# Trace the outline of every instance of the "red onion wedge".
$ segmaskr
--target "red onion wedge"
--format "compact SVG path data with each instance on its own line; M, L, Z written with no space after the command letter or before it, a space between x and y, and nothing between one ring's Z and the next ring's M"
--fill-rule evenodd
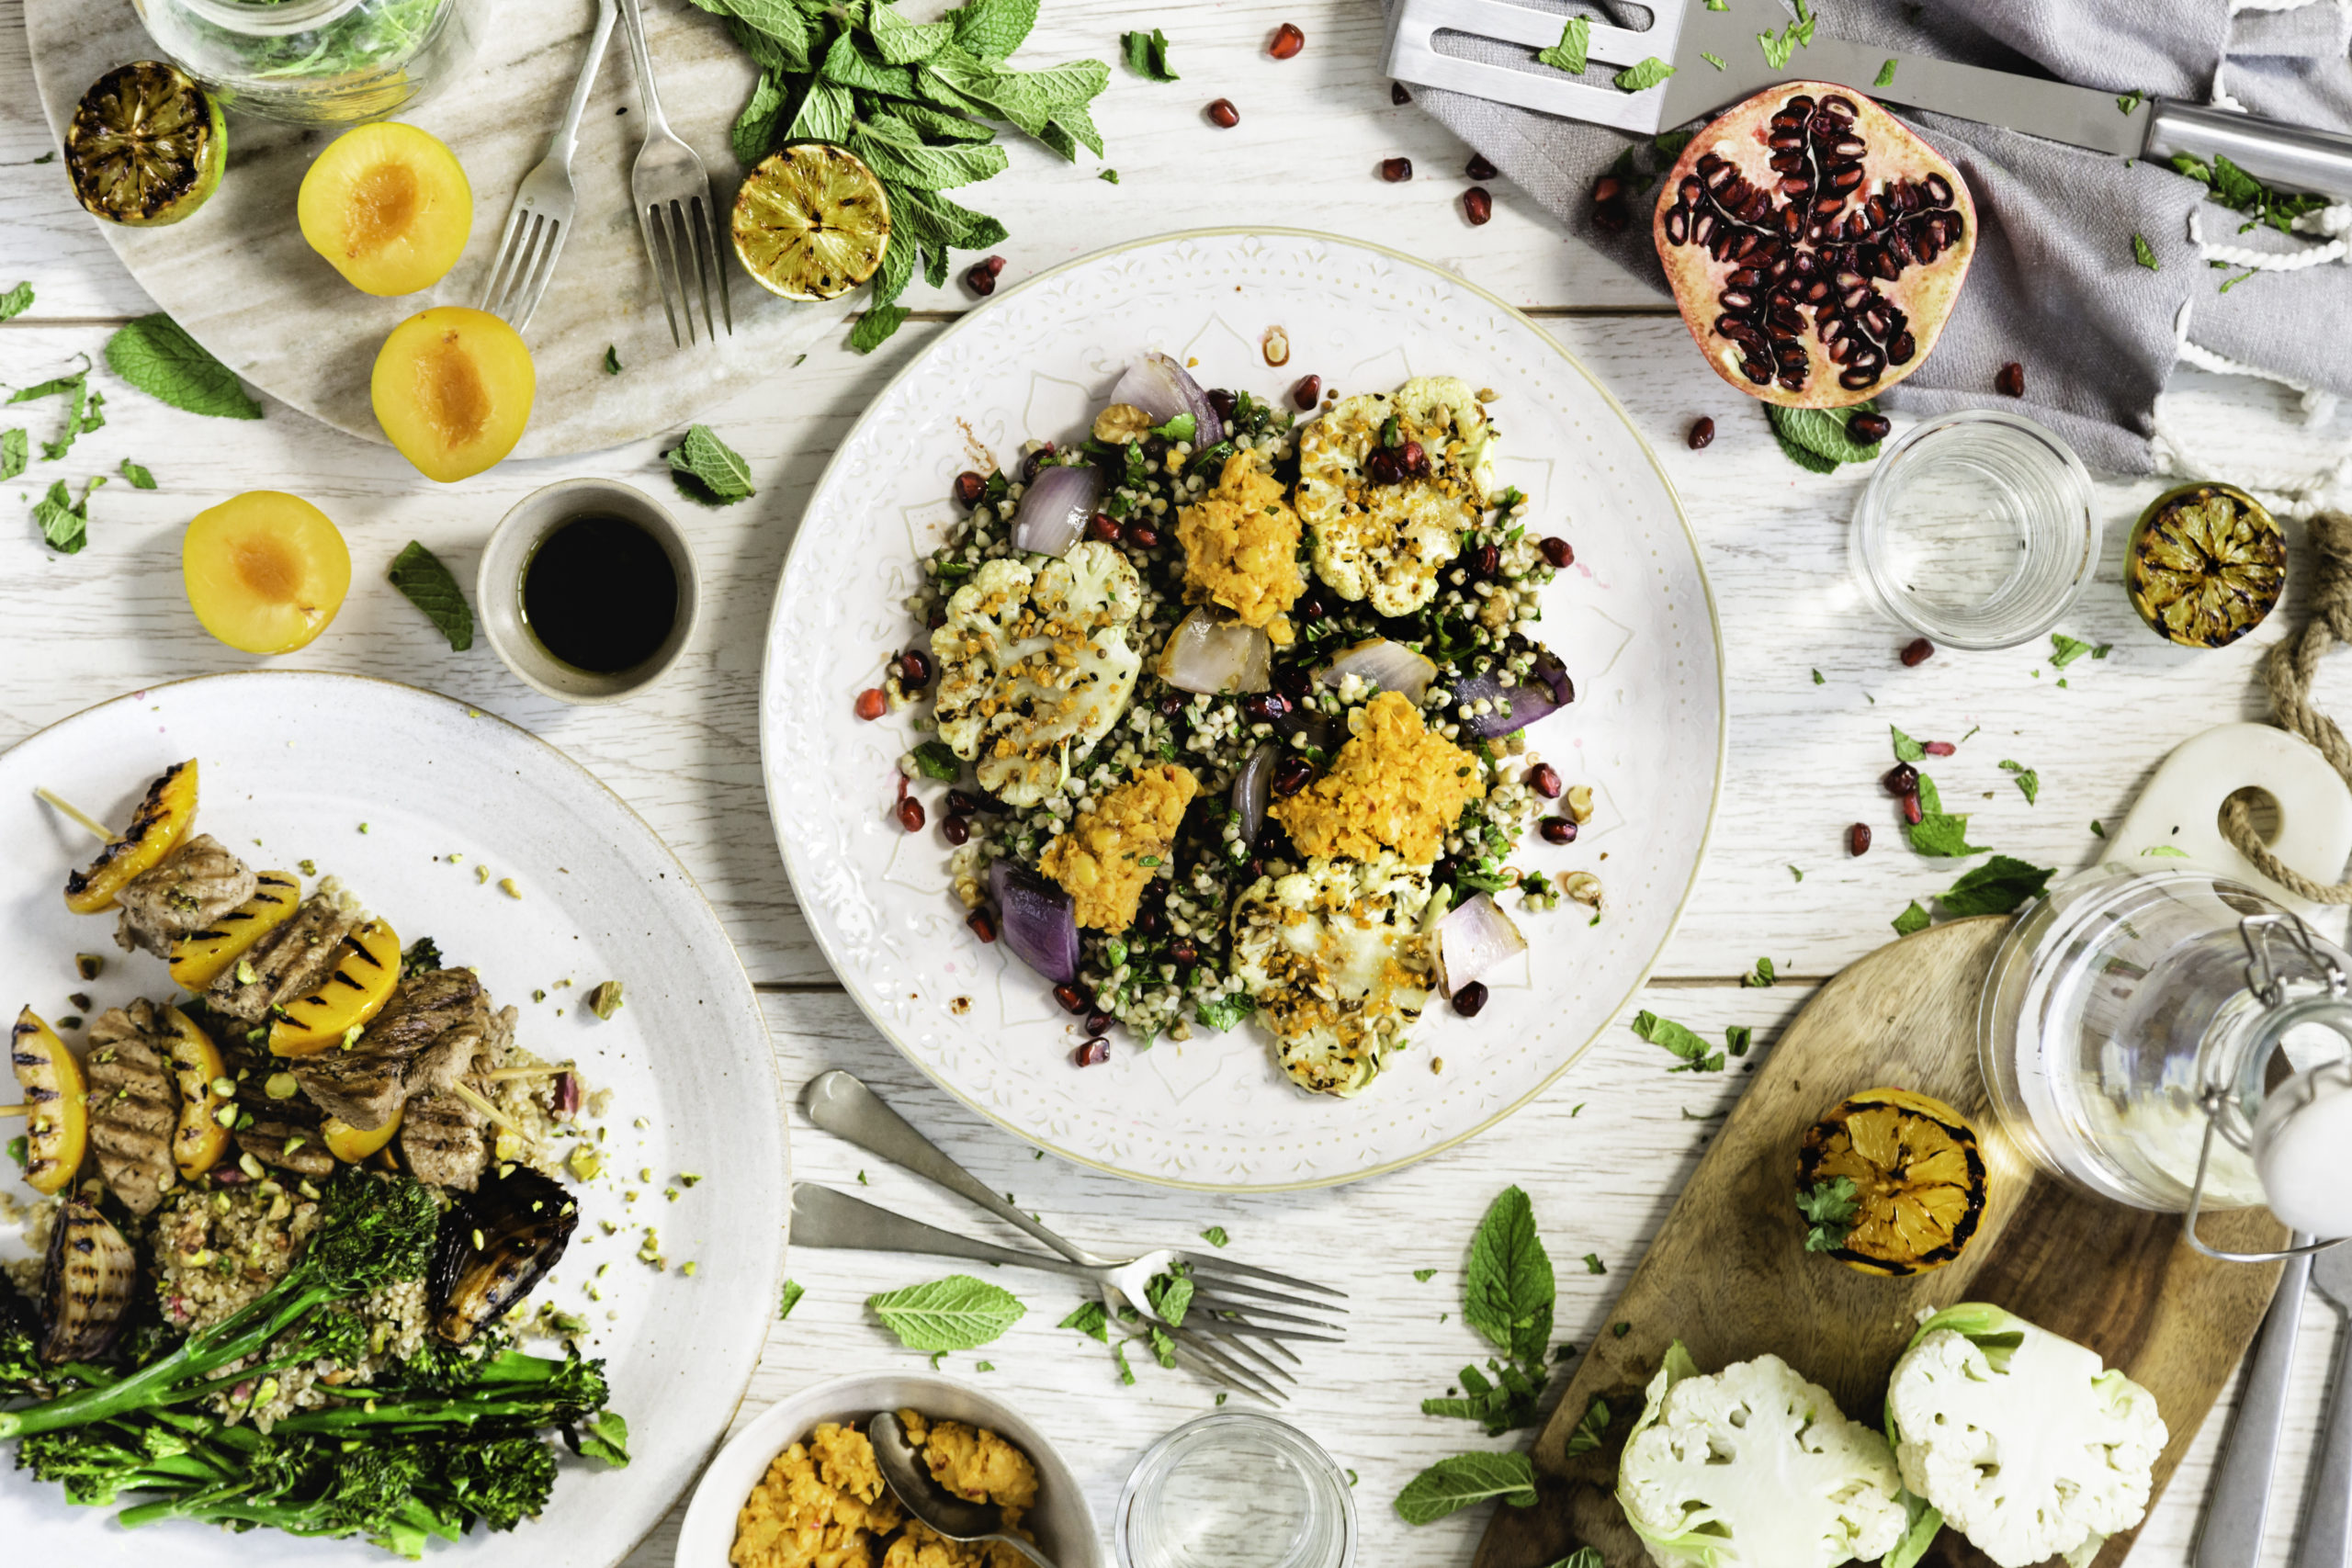
M1066 891L1009 860L997 860L989 868L989 891L1001 912L1001 941L1039 975L1057 984L1072 984L1077 977L1080 944L1072 898Z
M1272 774L1283 749L1274 741L1265 741L1254 750L1235 777L1231 797L1233 807L1238 813L1241 842L1254 846L1270 800Z
M1180 413L1191 413L1196 422L1193 442L1196 452L1223 439L1223 424L1205 391L1177 359L1155 351L1132 364L1113 390L1111 400L1142 409L1159 425Z
M1516 926L1488 895L1481 891L1445 915L1437 927L1440 966L1445 993L1450 996L1527 949L1527 943Z
M1244 694L1266 691L1271 683L1272 643L1266 631L1234 621L1221 621L1205 605L1191 611L1170 634L1158 660L1158 673L1170 684L1185 691L1201 694Z
M1438 672L1435 664L1406 645L1375 637L1342 650L1317 677L1322 684L1337 689L1347 675L1353 674L1377 691L1397 692L1418 705Z
M1570 704L1574 699L1574 688L1563 666L1549 653L1540 654L1531 673L1535 678L1525 685L1508 683L1498 670L1456 682L1446 710L1465 736L1491 738L1511 734ZM1488 711L1459 717L1462 707L1475 706L1483 700L1492 705Z
M1010 540L1017 550L1058 558L1065 556L1080 536L1101 501L1104 488L1104 476L1092 463L1042 467L1021 497Z

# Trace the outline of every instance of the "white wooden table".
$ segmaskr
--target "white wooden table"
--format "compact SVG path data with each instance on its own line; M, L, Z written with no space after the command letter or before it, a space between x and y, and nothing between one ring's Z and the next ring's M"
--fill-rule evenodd
M1460 1320L1460 1271L1476 1219L1506 1183L1529 1189L1560 1275L1559 1334L1580 1344L1601 1327L1617 1281L1577 1266L1589 1251L1622 1277L1661 1220L1744 1077L1668 1077L1666 1055L1619 1027L1541 1102L1469 1145L1387 1178L1308 1194L1234 1200L1148 1189L1036 1157L930 1087L842 996L800 918L770 836L756 757L757 668L771 593L807 495L840 437L882 384L973 300L955 281L910 298L921 314L870 358L833 343L735 403L698 412L752 461L757 500L718 513L681 507L705 573L707 614L680 671L653 700L582 711L541 700L481 645L456 656L381 575L408 539L422 539L469 582L483 538L515 500L555 478L601 474L666 491L655 440L577 460L505 466L454 489L427 484L389 449L336 434L275 403L261 423L207 423L161 407L101 374L110 423L8 487L18 519L48 480L146 464L161 488L99 491L83 555L55 556L27 520L0 520L0 747L98 700L155 680L254 664L204 635L187 608L177 571L180 529L194 512L247 488L289 489L322 505L353 544L356 586L337 623L299 662L428 685L526 725L594 770L664 835L717 904L763 996L786 1088L835 1066L865 1076L973 1170L1084 1239L1176 1242L1222 1224L1237 1256L1343 1280L1355 1297L1352 1340L1317 1357L1290 1415L1360 1475L1366 1564L1468 1564L1486 1510L1412 1530L1388 1506L1402 1483L1442 1454L1499 1444L1417 1409L1487 1348ZM1052 0L1025 55L1115 59L1117 32L1141 20L1170 28L1180 85L1153 85L1117 67L1098 111L1117 186L1023 144L978 200L1011 226L1006 282L1110 243L1196 225L1267 222L1371 237L1446 265L1528 309L1604 378L1661 454L1704 546L1728 645L1734 744L1715 838L1690 911L1639 1004L1707 1032L1751 1023L1763 1051L1824 977L1892 936L1886 921L1952 875L1903 847L1879 787L1890 721L1922 738L1982 734L1937 771L1949 800L1977 812L1976 839L2067 870L2094 859L2093 818L2117 819L2170 745L2215 721L2264 716L2252 667L2289 618L2219 655L2172 650L2142 629L2117 585L2121 533L2156 483L2101 479L2109 560L2064 629L2116 649L2057 683L2044 647L1899 665L1903 635L1868 612L1846 572L1847 523L1860 472L1816 479L1779 455L1759 412L1705 369L1670 310L1499 183L1492 224L1474 230L1458 210L1468 149L1388 92L1376 8L1359 0L1238 0L1143 18L1110 0ZM153 308L72 198L36 105L17 0L0 0L0 288L28 277L39 303L0 331L0 381L24 386L97 352L115 325ZM1012 1278L1031 1311L1005 1339L948 1370L1001 1383L1062 1446L1106 1519L1132 1459L1155 1437L1211 1405L1206 1384L1148 1365L1124 1388L1101 1347L1054 1325L1076 1302L1059 1280ZM865 1295L946 1271L928 1259L804 1251L790 1262L808 1296L770 1339L744 1417L793 1389L849 1369L915 1360L865 1314ZM2220 450L2285 464L2316 441L2272 388L2184 374L2175 398ZM2135 1564L2187 1563L2222 1427L2218 1412L2143 1531ZM2333 1325L2315 1311L2299 1358L2303 1385L2290 1419L2292 1474L2310 1444ZM910 1177L871 1168L865 1196L948 1226L985 1223ZM796 1176L841 1185L875 1163L795 1120ZM1286 19L1306 30L1305 53L1275 63L1262 43ZM2030 807L1995 763L2010 757L2040 771L2041 802ZM1874 824L1879 847L1849 861L1841 836L1854 819ZM1210 129L1201 107L1221 95L1240 107L1238 130ZM1713 446L1692 453L1682 434L1701 413L1718 422ZM1769 991L1738 984L1760 954L1784 976ZM1410 156L1412 182L1381 183L1378 161ZM630 1562L667 1563L667 1527ZM2332 706L2352 707L2352 678L2330 676Z

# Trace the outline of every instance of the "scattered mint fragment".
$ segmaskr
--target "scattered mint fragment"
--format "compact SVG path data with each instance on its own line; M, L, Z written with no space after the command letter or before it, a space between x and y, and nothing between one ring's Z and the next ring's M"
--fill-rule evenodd
M2096 660L2105 658L2111 649L2112 644L2095 645L2053 631L2051 635L2052 648L2052 665L2061 671L2087 653Z
M1757 36L1769 66L1775 71L1786 70L1797 41L1793 24L1787 30L1778 34L1769 31L1758 33Z
M105 482L103 477L91 481L79 502L73 502L65 480L53 480L45 497L33 505L32 519L40 527L47 544L62 555L77 554L86 546L87 505L89 491Z
M1662 1018L1645 1010L1637 1013L1631 1026L1639 1038L1666 1049L1681 1059L1681 1065L1668 1070L1672 1072L1712 1072L1724 1070L1724 1053L1711 1049L1703 1039L1684 1025Z
M0 321L6 321L21 314L34 303L35 296L31 283L23 281L0 296Z
M167 315L160 312L132 320L111 336L103 355L114 372L138 389L176 409L204 416L252 420L263 418L263 409L245 390L234 373L200 345Z
M1169 41L1163 30L1156 28L1148 33L1134 29L1121 34L1121 46L1126 63L1131 70L1151 81L1168 84L1181 79L1168 65Z
M452 651L462 652L470 649L474 637L474 617L457 581L445 564L420 542L412 540L392 561L387 576L394 587L424 614L446 637Z
M616 355L616 345L608 345L604 357L603 366L605 372L609 375L619 375L624 367Z
M2151 271L2161 271L2160 263L2149 243L2143 235L2136 232L2132 236L2132 243L2134 258L2138 265Z
M1228 1032L1255 1011L1255 1001L1245 994L1237 993L1208 1003L1197 1004L1195 1011L1195 1021L1204 1027L1222 1032Z
M1883 88L1893 85L1897 68L1897 59L1889 57L1882 65L1874 80L1874 86Z
M1701 58L1719 72L1727 70L1727 62L1721 57L1712 52L1702 51ZM1720 6L1711 6L1711 8L1724 8Z
M891 304L871 307L860 317L850 336L850 347L861 354L869 353L895 333L910 313L909 308Z
M1945 814L1941 809L1939 793L1931 779L1923 773L1918 778L1917 792L1922 813L1921 822L1908 826L1911 845L1920 853L1949 858L1959 858L1986 852L1986 847L1970 845L1966 840L1968 817L1964 814Z
M2128 116L2136 111L2147 96L2145 92L2141 90L2134 90L2118 96L2116 101L2121 113Z
M2210 165L2188 153L2176 153L2169 162L2174 170L2206 186L2211 200L2249 216L2241 232L2265 222L2282 233L2290 231L2294 220L2325 209L2328 198L2314 195L2290 195L2267 186L2222 155L2215 155Z
M1516 1507L1532 1507L1537 1497L1532 1462L1524 1452L1511 1451L1500 1453L1467 1452L1440 1460L1408 1483L1393 1502L1396 1513L1411 1525L1425 1525L1482 1501L1499 1496Z
M1222 1225L1213 1225L1199 1233L1202 1238L1216 1247L1223 1248L1228 1245L1229 1235Z
M920 773L925 777L941 782L953 783L960 776L961 763L952 747L943 740L932 739L918 745L911 753Z
M1623 1339L1632 1327L1631 1323L1627 1321L1622 1321L1611 1325L1611 1331L1613 1337Z
M2096 837L2104 840L2107 836L2103 822L2098 819L2093 819L2090 824L2090 829Z
M2143 849L2141 852L2143 857L2188 859L2186 852L2176 846L2165 844L2159 844Z
M135 489L152 491L158 487L150 470L126 457L121 463L119 471L122 477Z
M987 1360L980 1360L975 1363L974 1371L978 1372L989 1372L995 1370L993 1363Z
M1802 883L1804 879L1804 873L1803 869L1790 863L1787 867L1795 882Z
M1923 760L1926 754L1923 744L1914 739L1895 727L1890 726L1894 754L1900 762L1916 763Z
M1098 179L1115 186L1121 182L1117 169L1105 167L1098 171L1097 175Z
M1784 451L1802 466L1821 473L1831 472L1841 464L1871 461L1880 455L1881 443L1860 443L1848 434L1848 423L1855 415L1874 411L1874 405L1867 402L1838 410L1789 408L1769 403L1764 405L1767 416ZM1820 461L1810 462L1797 454L1801 449Z
M1675 73L1675 68L1654 55L1613 74L1611 81L1623 92L1635 93L1658 85Z
M786 1321L806 1292L805 1287L795 1280L788 1279L783 1282L777 1316L778 1321Z
M1898 936L1906 936L1928 928L1932 920L1928 910L1915 899L1892 923Z
M1818 686L1826 683L1825 678L1820 671L1816 668L1811 671L1813 683Z
M1025 1306L1002 1287L958 1273L938 1280L870 1296L865 1303L907 1348L928 1352L967 1350L996 1340L1025 1314Z
M1417 1281L1426 1283L1437 1274L1438 1270L1433 1268L1414 1269L1413 1276Z
M28 431L20 427L0 431L0 479L15 479L24 473L28 463L29 445Z
M1605 1275L1608 1271L1604 1262L1598 1254L1589 1252L1583 1258L1589 1275Z
M1727 0L1704 0L1705 8L1711 11L1721 12L1727 11L1729 7Z
M1057 1325L1060 1327L1073 1329L1093 1337L1105 1344L1109 1343L1108 1313L1101 1301L1095 1300L1083 1303Z
M1170 1326L1181 1326L1183 1323L1195 1291L1194 1281L1186 1273L1171 1272L1153 1276L1146 1284L1146 1295L1156 1314Z
M2226 294L2234 286L2256 276L2256 269L2250 268L2224 281L2219 287L2218 293Z
M2015 775L2015 781L2030 805L2035 804L2038 796L2039 781L2037 773L2012 760L2003 760L1998 764L2000 768Z
M748 464L705 424L693 424L678 446L664 453L679 491L707 506L731 505L754 494Z
M1757 958L1751 972L1741 976L1741 985L1745 987L1768 987L1776 984L1776 974L1773 961L1767 956Z
M1610 1408L1602 1398L1594 1397L1566 1440L1566 1452L1569 1457L1599 1448L1611 1417ZM1628 1324L1618 1325L1618 1335L1621 1338L1624 1330L1631 1327Z
M1114 1360L1117 1365L1120 1383L1124 1386L1133 1386L1136 1382L1135 1374L1125 1354L1125 1345L1122 1342L1114 1342L1111 1347Z
M1726 1049L1731 1056L1737 1057L1744 1056L1751 1047L1753 1036L1753 1027L1747 1025L1730 1025L1725 1030Z
M2038 868L2010 856L1996 854L1984 864L1962 875L1936 899L1949 918L1990 914L2007 914L2042 893L2055 868Z
M1807 1252L1828 1252L1842 1247L1859 1214L1858 1189L1851 1179L1841 1176L1796 1192L1796 1205L1810 1224L1804 1247Z
M1549 1568L1606 1568L1606 1564L1598 1549L1589 1546L1579 1548L1568 1557L1551 1564ZM1710 0L1711 7L1721 8L1714 6L1714 0Z
M1536 61L1573 74L1581 73L1588 66L1590 28L1590 18L1579 16L1568 18L1565 23L1559 43L1537 52Z

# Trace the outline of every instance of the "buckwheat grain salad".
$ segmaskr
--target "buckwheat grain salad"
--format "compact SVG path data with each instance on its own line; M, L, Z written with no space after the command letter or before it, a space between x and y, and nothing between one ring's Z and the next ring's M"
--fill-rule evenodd
M1553 876L1514 862L1538 817L1545 843L1571 843L1593 799L1532 750L1525 728L1573 701L1569 674L1537 637L1540 591L1574 556L1566 538L1541 536L1525 497L1495 482L1496 396L1449 377L1419 378L1398 388L1278 408L1246 391L1206 390L1175 360L1155 354L1131 367L1081 439L1029 442L1012 471L966 471L954 487L966 516L923 562L924 586L908 604L926 629L857 705L865 718L905 708L925 739L901 758L897 816L910 832L926 826L916 780L947 784L939 827L972 931L1009 946L1086 1025L1077 1065L1106 1062L1114 1022L1139 1045L1257 1022L1283 1071L1305 1091L1353 1096L1386 1067L1435 992L1474 1016L1487 994L1478 976L1526 949L1500 898L1524 912L1577 900L1598 919L1601 887L1589 872Z

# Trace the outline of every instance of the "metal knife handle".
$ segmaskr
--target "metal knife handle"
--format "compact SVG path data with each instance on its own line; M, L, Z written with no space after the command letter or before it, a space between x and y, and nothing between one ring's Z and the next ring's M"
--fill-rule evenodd
M2339 1334L2337 1364L2322 1431L2304 1535L2292 1560L2293 1568L2342 1568L2352 1560L2352 1309L2343 1313L2344 1333Z
M1090 1270L1069 1261L1002 1247L948 1233L820 1186L797 1182L792 1188L790 1242L817 1248L888 1251L955 1258L974 1261L1028 1268L1091 1280Z
M816 1126L945 1188L1035 1237L1074 1262L1091 1264L1098 1261L996 1193L925 1138L853 1074L834 1068L812 1079L803 1093L803 1110Z
M2209 163L2216 154L2223 155L2256 177L2287 191L2315 192L2352 201L2352 136L2201 106L2159 101L2154 105L2146 142L2146 156L2158 162L2183 152Z
M2198 1542L2194 1568L2258 1568L2272 1482L2303 1303L2307 1291L2312 1258L2307 1255L2290 1259L2278 1282L2250 1361ZM2298 1232L2290 1245L2305 1245L2312 1238Z

